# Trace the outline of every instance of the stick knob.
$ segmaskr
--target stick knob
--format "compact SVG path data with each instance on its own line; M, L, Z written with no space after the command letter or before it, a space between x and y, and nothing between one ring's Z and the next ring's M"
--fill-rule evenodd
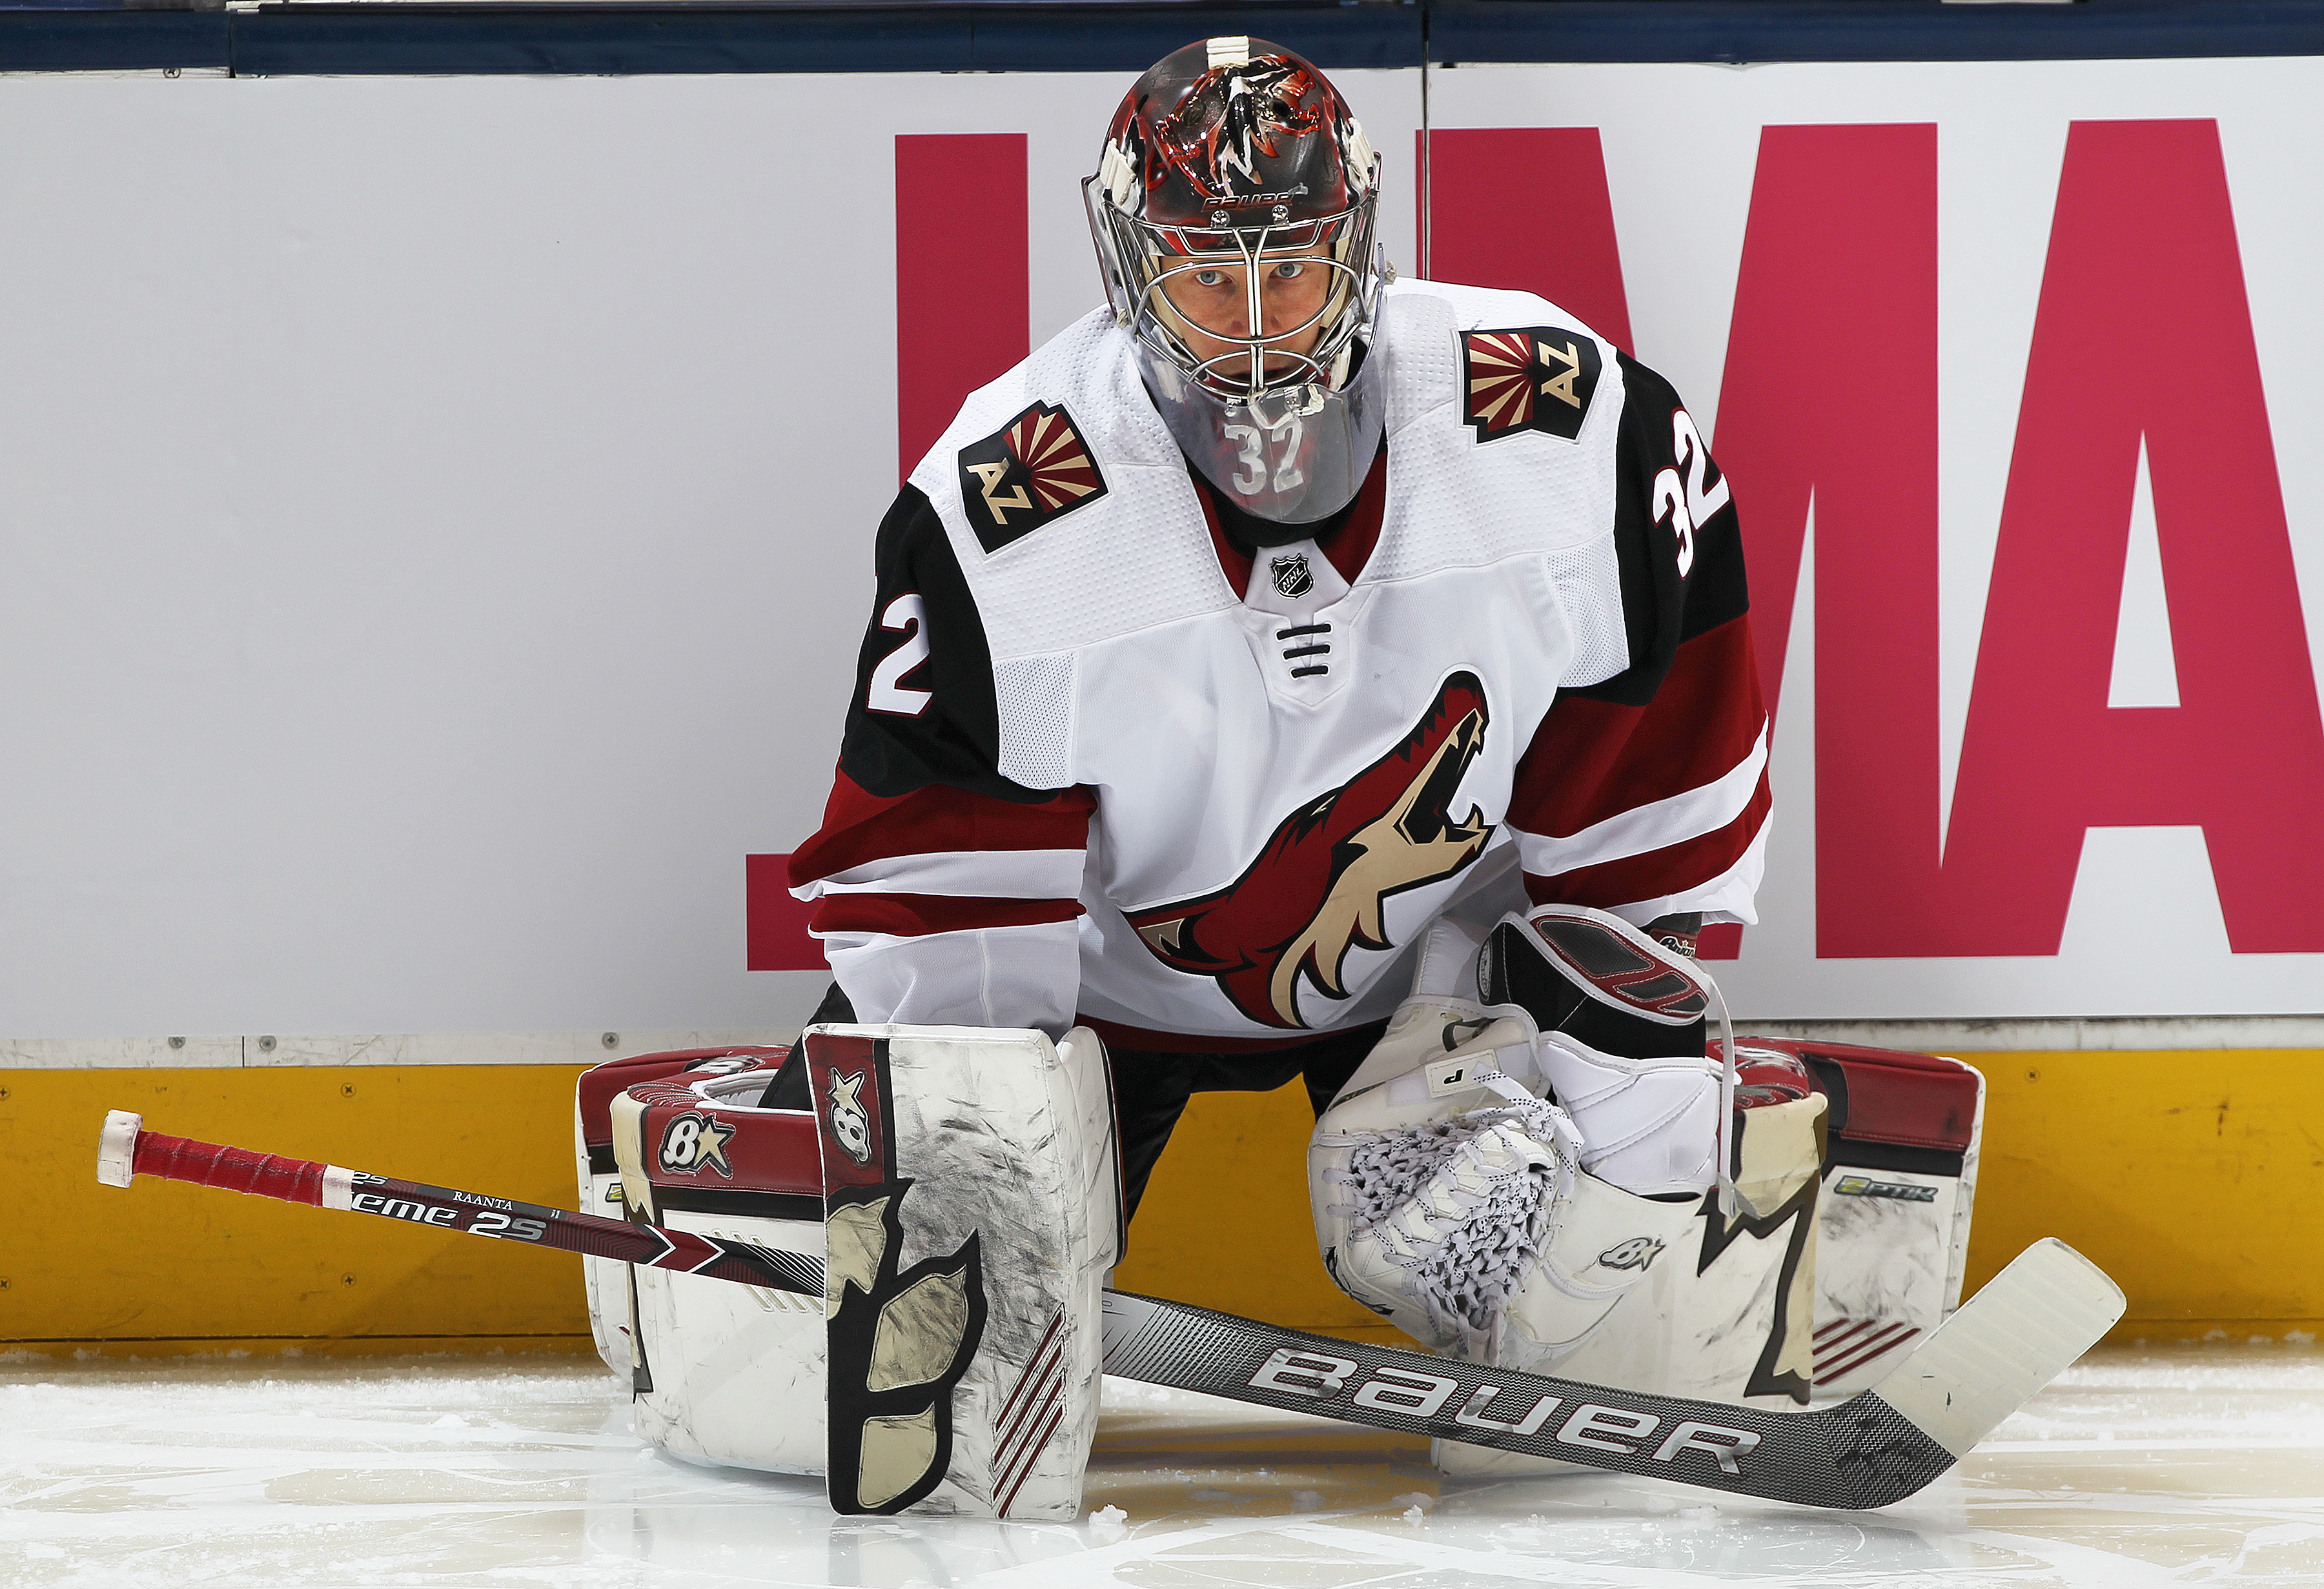
M100 1135L97 1177L101 1184L126 1188L132 1184L134 1146L143 1127L142 1115L115 1109L107 1113Z

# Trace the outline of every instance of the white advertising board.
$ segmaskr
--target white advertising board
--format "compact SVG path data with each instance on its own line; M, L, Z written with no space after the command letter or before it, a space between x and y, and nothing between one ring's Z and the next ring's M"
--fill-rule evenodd
M1097 297L1077 188L1123 79L1068 75L586 78L10 80L0 91L0 651L8 775L0 787L0 1037L104 1040L189 1033L461 1033L771 1029L798 1019L822 978L746 969L744 856L788 851L816 826L870 592L870 543L898 473L898 137L1023 133L1028 335L1043 339ZM1762 655L1783 659L1769 883L1727 981L1738 1010L1767 1018L2310 1014L2324 1005L2324 784L2309 783L2324 591L2324 521L2302 482L2324 407L2324 318L2310 285L2324 215L2303 152L2324 145L2324 61L1462 68L1431 75L1437 144L1439 257L1489 246L1497 219L1447 211L1453 162L1506 129L1595 129L1634 351L1674 379L1732 474L1752 553ZM1787 334L1808 370L1872 347L1863 381L1799 418L1811 436L1893 411L1898 458L1894 590L1880 587L1886 495L1813 447L1782 444ZM1394 258L1414 263L1418 73L1338 74L1391 165L1384 226ZM1811 308L1847 292L1770 289L1823 259L1784 217L1823 214L1838 242L1907 265L1822 344ZM2112 318L2070 315L2088 259L2116 260ZM2060 538L2089 553L2055 626L2026 592L2061 588ZM2153 158L2153 210L2124 219L2125 172ZM2098 684L2067 642L2105 614ZM1536 231L1564 195L1510 192ZM2157 122L2198 129L2143 142L2107 126ZM1925 184L1928 290L1912 271ZM2052 509L2082 493L2094 528Z

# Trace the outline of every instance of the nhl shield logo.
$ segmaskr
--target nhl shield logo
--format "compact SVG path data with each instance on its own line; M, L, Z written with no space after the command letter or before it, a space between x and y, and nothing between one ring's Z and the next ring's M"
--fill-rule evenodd
M1471 332L1462 334L1464 417L1482 444L1527 431L1575 440L1587 415L1602 367L1598 345L1587 333L1562 327L1537 326L1519 329Z
M1270 564L1270 579L1275 590L1285 598L1294 600L1303 597L1314 588L1314 581L1307 558L1303 553L1273 558Z
M1068 413L1060 407L1037 402L993 435L964 447L958 456L964 513L987 554L994 553L1073 510L1107 494L1106 484Z

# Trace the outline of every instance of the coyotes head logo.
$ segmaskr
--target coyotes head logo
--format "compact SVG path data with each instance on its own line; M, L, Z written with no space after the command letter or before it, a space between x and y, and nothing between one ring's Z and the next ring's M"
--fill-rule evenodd
M1127 918L1150 950L1173 969L1212 978L1238 1009L1254 1022L1282 1028L1305 1028L1296 998L1302 980L1333 999L1347 997L1342 970L1351 950L1391 948L1382 925L1382 903L1390 895L1447 878L1472 863L1493 831L1475 807L1459 820L1449 810L1455 791L1483 745L1489 717L1484 690L1476 676L1462 671L1447 679L1434 702L1403 741L1345 784L1315 798L1282 822L1247 871L1227 888L1195 899L1150 907Z

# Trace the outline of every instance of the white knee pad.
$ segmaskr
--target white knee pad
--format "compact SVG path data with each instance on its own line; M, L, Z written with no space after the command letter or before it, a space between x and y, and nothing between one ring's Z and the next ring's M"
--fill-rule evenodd
M616 1160L612 1116L613 1103L632 1086L670 1080L685 1088L719 1077L755 1074L755 1079L728 1089L737 1103L756 1098L791 1052L786 1047L736 1047L649 1053L606 1061L584 1073L576 1087L575 1118L576 1164L582 1212L621 1219L632 1211ZM641 1345L634 1320L638 1295L632 1265L589 1255L582 1261L593 1335L602 1359L625 1382L636 1382L641 1371ZM753 1224L742 1238L761 1245L820 1254L820 1211L814 1205L812 1141L802 1137L798 1145L809 1153L807 1168L796 1171L798 1201L757 1201L748 1218L774 1220L773 1228ZM682 1207L690 1200L679 1194L663 1222L704 1234L732 1234L720 1220L703 1221L704 1210ZM723 1212L733 1217L748 1192L739 1188ZM707 1180L715 1186L721 1182L714 1169Z
M632 1382L632 1428L641 1439L687 1460L781 1472L816 1473L823 1467L824 1311L816 1299L663 1270L591 1260L604 1268L591 1296L602 1335L622 1343L614 1365ZM825 1248L818 1158L811 1114L761 1108L757 1104L788 1052L753 1055L641 1056L598 1068L584 1077L581 1096L586 1136L598 1093L614 1173L603 1193L621 1199L604 1213L821 1258Z
M1037 1031L852 1024L810 1028L803 1038L820 1134L829 1251L826 1262L828 1493L839 1512L918 1511L1027 1519L1074 1519L1098 1412L1102 1287L1118 1254L1121 1217L1111 1095L1102 1049L1093 1032L1078 1028L1056 1045Z

